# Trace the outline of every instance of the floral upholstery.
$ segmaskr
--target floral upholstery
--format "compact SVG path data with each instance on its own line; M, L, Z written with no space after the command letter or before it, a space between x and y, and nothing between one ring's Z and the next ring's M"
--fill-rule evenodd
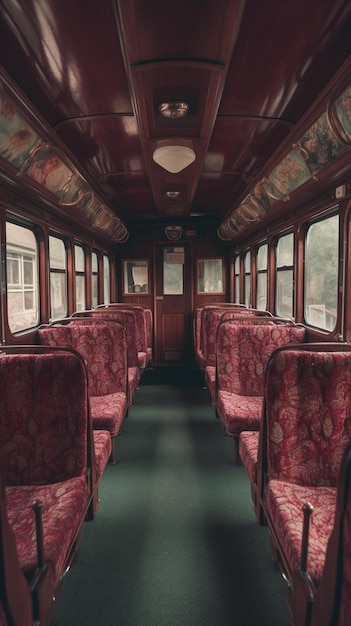
M274 532L288 562L291 573L300 568L303 519L302 505L306 502L310 503L314 509L310 519L307 569L313 581L317 584L321 579L323 571L328 540L332 530L334 522L336 498L336 488L332 487L299 485L285 481L273 479L268 481L265 494L266 510L269 510L269 516L274 526Z
M259 431L244 431L240 433L239 442L239 454L242 462L246 470L251 483L253 486L256 482L256 471L258 454L259 436Z
M52 566L52 587L54 588L64 570L70 555L70 550L82 521L85 516L87 500L87 487L85 475L55 484L38 486L15 486L6 488L6 493L8 520L14 532L19 562L22 570L27 576L33 574L37 564L37 550L34 513L32 509L33 503L39 501L42 505L43 544L44 550L44 560L49 562Z
M351 352L324 352L297 350L284 350L277 353L269 366L266 389L267 444L268 469L270 477L293 482L298 484L336 486L343 451L351 438Z
M151 308L144 307L145 328L146 330L146 348L147 360L146 365L149 366L152 364L153 358L153 316Z
M258 324L236 323L229 320L221 323L218 328L217 340L217 410L220 418L229 434L237 433L243 430L255 430L259 428L262 410L264 383L264 370L269 357L274 350L280 346L290 343L299 343L304 337L304 329L300 327L287 325L275 325L271 323Z
M304 328L298 326L282 325L277 325L270 323L255 324L233 323L229 320L222 322L218 328L217 339L217 364L218 388L238 395L257 396L263 396L264 381L263 377L265 366L271 353L277 348L284 345L294 343L300 343L304 340L305 332Z
M119 392L112 394L108 394L101 396L90 396L91 416L92 414L94 429L96 424L100 431L105 429L109 431L112 437L117 435L121 428L122 423L127 410L127 398L125 393Z
M103 308L92 311L86 312L86 315L96 320L103 319L120 324L125 330L125 334L127 357L127 373L128 393L131 404L134 393L140 381L141 365L145 366L146 360L146 354L140 355L139 356L135 340L136 330L136 323L134 311L121 310L117 307L113 308L111 305L111 308Z
M350 622L351 608L351 502L350 479L348 477L348 495L342 530L342 546L341 550L343 555L342 562L342 587L340 603L340 610L337 623L337 626L348 626ZM350 474L350 465L348 468L348 474Z
M79 352L87 362L88 372L90 405L94 428L109 430L112 436L117 434L126 413L128 404L127 397L127 384L126 357L123 325L115 323L100 323L96 320L91 325L76 317L71 323L46 327L38 330L39 341L43 344L53 346L68 346Z
M93 435L94 447L95 453L96 475L96 479L98 483L104 471L111 453L111 439L109 431L105 430L94 430Z
M263 396L247 396L220 390L217 393L217 401L216 406L218 414L222 422L226 432L231 435L239 433L243 430L259 430L262 411L263 401Z
M63 352L59 354L0 354L0 415L7 417L0 420L0 435L1 449L6 469L6 484L11 485L20 485L53 483L85 474L87 461L87 404L88 400L86 375L83 363L72 354Z

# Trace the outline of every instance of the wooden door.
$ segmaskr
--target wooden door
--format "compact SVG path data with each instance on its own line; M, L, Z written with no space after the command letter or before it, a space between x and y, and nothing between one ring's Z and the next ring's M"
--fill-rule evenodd
M155 270L155 361L156 365L175 365L190 364L192 360L193 349L192 342L192 302L193 286L192 255L192 248L191 243L173 243L167 244L155 244L154 264Z

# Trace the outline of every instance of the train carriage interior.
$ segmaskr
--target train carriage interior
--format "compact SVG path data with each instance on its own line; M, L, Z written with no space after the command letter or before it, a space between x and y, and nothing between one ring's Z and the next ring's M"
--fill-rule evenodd
M81 0L0 0L0 626L266 626L350 626L351 602L351 242L351 0Z

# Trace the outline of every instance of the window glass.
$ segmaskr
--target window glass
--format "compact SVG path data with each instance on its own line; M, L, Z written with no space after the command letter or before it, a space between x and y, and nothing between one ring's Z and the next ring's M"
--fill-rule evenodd
M268 244L263 244L258 248L257 255L257 283L256 304L257 308L261 310L266 310L267 306L267 297L268 275Z
M240 302L240 257L238 254L235 258L234 267L234 303L239 304Z
M103 255L103 274L104 296L104 304L109 304L110 302L110 261L108 256L107 255Z
M92 286L91 284L92 292L92 307L95 308L98 306L98 257L96 253L92 251L92 260L91 258L92 266Z
M39 320L39 300L38 277L38 246L34 232L30 228L24 227L7 221L6 226L6 256L7 278L7 295L8 321L11 332L16 332L30 328L38 324Z
M276 248L276 314L285 317L292 318L293 314L293 234L291 233L279 238Z
M338 264L339 242L339 217L336 215L310 225L307 231L305 243L305 265L304 288L305 299L304 306L306 323L325 330L333 330L336 324L338 291Z
M50 319L56 319L67 316L67 277L66 254L65 246L63 240L55 236L49 236L49 255L50 277Z
M252 306L251 305L251 254L249 250L245 255L244 261L245 275L245 305L248 307Z
M79 245L75 245L75 283L76 305L76 310L84 310L86 305L85 292L85 257L83 248Z
M163 270L163 291L164 295L182 295L184 290L183 283L184 252L184 247L174 247L170 248L168 247L164 249Z
M212 259L199 259L197 263L198 277L198 282L197 287L198 293L223 293L223 258L214 258Z

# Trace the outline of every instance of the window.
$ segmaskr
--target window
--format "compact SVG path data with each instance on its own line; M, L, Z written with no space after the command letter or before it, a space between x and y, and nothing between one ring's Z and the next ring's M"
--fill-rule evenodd
M63 240L55 236L49 236L49 256L50 278L50 319L54 320L67 315L67 277L66 254L65 246Z
M240 257L238 254L235 258L234 267L234 303L239 304L240 302Z
M276 248L276 314L288 318L292 318L293 314L293 242L293 234L291 233L279 238Z
M184 266L184 247L167 248L164 249L163 266L163 295L182 295L184 292L183 270Z
M147 294L149 289L149 269L147 260L129 260L123 262L123 290L125 295L138 293L139 294Z
M98 306L98 257L97 253L93 252L92 251L91 263L92 273L91 277L92 281L91 287L92 293L92 307L95 308Z
M247 251L245 255L244 261L245 275L245 305L248 307L252 306L251 305L251 255L250 251Z
M223 258L215 258L213 259L198 259L197 264L197 293L223 293Z
M6 222L6 256L7 280L8 321L11 332L16 332L30 328L38 324L39 318L38 262L38 248L36 238L34 233L30 228L18 225L11 222Z
M258 248L257 253L257 281L256 304L257 308L261 310L267 310L267 297L268 275L268 244L263 244Z
M76 310L84 310L86 305L85 290L85 255L82 246L77 245L76 244L74 248L75 252L75 283L76 305Z
M109 258L105 253L103 256L103 275L104 297L104 304L109 304L110 302L110 262Z
M305 322L311 325L326 330L333 330L336 324L338 291L338 264L339 242L339 217L335 215L311 224L307 230L305 242L305 262L304 291L305 297L304 308Z

